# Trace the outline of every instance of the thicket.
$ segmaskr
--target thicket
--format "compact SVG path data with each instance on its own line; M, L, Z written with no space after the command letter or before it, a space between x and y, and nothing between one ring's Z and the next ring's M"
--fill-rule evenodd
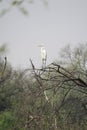
M3 53L5 53L5 46L1 46L0 49L0 130L86 130L87 128L87 44L80 44L74 48L70 47L69 45L62 49L60 54L60 58L59 58L54 62L49 65L47 65L45 69L40 68L36 68L31 59L30 58L31 67L24 70L14 70L10 64L9 65L7 57L3 58Z

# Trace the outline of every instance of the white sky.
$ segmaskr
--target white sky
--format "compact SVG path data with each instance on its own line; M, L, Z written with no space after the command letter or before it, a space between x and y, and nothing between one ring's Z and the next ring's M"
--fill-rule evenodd
M9 52L7 55L8 59L14 67L20 66L21 67L27 67L30 63L29 64L29 59L31 58L36 66L41 65L40 50L41 49L36 46L39 44L44 43L45 46L47 50L48 56L48 64L58 58L58 53L61 47L65 46L68 42L72 45L76 45L75 44L87 42L87 0L48 0L49 2L48 7L44 6L43 2L40 1L42 0L34 0L36 1L32 4L27 6L29 10L29 16L25 16L16 8L14 8L8 13L2 17L0 17L0 44L4 43L6 42L8 46L9 50Z

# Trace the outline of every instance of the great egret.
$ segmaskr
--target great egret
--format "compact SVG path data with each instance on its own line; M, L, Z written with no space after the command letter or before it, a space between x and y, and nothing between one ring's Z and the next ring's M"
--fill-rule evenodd
M42 68L46 67L47 54L45 47L43 45L39 45L39 46L41 49L41 56L42 64Z
M42 65L42 69L46 67L47 54L46 50L44 46L45 45L39 45L37 46L41 48L41 55ZM44 95L46 100L49 102L49 100L45 90L44 91Z

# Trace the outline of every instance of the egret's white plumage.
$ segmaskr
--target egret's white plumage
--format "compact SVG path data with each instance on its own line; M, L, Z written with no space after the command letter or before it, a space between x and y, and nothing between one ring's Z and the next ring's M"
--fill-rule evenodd
M47 54L45 47L43 45L39 45L39 46L41 49L41 57L42 63L42 67L45 67L46 66Z
M45 48L43 47L41 47L41 58L44 63L46 62L47 57L47 53Z

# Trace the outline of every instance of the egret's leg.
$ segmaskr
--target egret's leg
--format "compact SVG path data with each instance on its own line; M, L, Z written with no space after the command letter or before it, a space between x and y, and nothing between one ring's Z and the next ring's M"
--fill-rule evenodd
M46 60L44 59L42 59L42 68L43 70L46 66Z
M44 60L42 58L42 70L44 67Z
M46 60L44 60L44 69L46 66Z

